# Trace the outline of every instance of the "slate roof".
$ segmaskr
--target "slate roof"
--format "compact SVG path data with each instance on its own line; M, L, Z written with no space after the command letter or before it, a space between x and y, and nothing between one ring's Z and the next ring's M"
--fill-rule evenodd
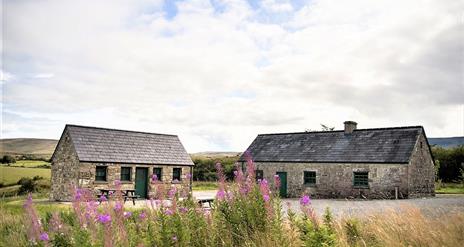
M71 139L80 161L88 162L121 163L152 164L187 165L192 166L194 165L189 155L176 135L159 134L142 132L130 131L92 127L72 125L66 125L65 129L70 135Z
M259 134L244 154L240 157L239 161L244 161L247 152L255 162L281 162L346 163L408 163L415 145L416 141L423 129L421 126L413 126L409 127L404 127L373 129L357 129L351 134L347 134L343 131L307 132L272 134Z

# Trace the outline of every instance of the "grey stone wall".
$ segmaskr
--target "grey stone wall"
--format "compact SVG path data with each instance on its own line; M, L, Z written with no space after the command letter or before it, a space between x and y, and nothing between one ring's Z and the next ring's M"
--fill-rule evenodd
M305 193L309 194L313 197L318 198L395 198L395 187L397 187L399 192L398 197L403 198L408 196L408 164L363 164L311 163L265 163L255 162L256 169L263 170L264 177L273 184L273 176L278 172L287 172L287 189L289 197L299 197ZM353 171L364 171L368 172L369 180L369 188L355 188L353 185ZM304 171L316 171L316 186L305 186L303 179Z
M52 161L51 170L51 188L50 199L58 201L68 201L72 198L72 194L73 189L78 183L77 179L79 171L79 161L77 156L73 145L69 135L66 130L59 142L54 156Z
M143 167L148 168L148 189L149 197L154 192L155 186L150 182L153 174L153 168L157 167L162 168L162 177L161 182L168 186L185 187L190 187L190 179L187 178L187 174L191 173L191 168L186 166L162 165L117 164L97 163L81 163L78 182L79 187L94 190L97 192L100 189L114 189L115 180L120 180L121 167L131 167L131 181L121 181L121 189L135 189L135 177L136 167ZM107 181L95 181L96 166L107 166ZM172 178L173 168L182 168L181 181L173 181Z
M435 170L433 160L428 146L426 140L424 133L421 133L416 143L408 168L409 191L409 195L411 198L429 196L435 196Z

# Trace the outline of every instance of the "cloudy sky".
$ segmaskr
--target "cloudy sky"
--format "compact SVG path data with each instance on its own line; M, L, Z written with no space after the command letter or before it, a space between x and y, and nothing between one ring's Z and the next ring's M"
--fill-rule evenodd
M164 133L178 134L189 152L206 151L243 151L258 133L320 130L320 122L341 129L345 120L357 120L359 128L423 125L430 137L464 136L464 1L361 0L339 1L326 0L262 1L217 0L171 1L92 1L4 0L3 5L2 82L2 119L1 138L30 137L58 139L66 123Z

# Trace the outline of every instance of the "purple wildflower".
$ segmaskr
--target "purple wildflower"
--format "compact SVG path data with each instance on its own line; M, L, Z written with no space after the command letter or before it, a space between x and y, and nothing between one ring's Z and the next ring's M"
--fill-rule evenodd
M168 192L168 197L171 199L174 197L177 192L177 189L174 185Z
M100 223L105 224L111 221L111 216L108 214L102 214L98 215L97 219Z
M139 218L142 220L146 219L147 217L146 213L143 211L144 212L140 213Z
M189 211L188 210L186 207L180 207L179 210L181 213L185 213Z
M105 195L101 195L100 197L100 201L103 202L107 201L107 199Z
M165 212L166 215L173 215L173 211L169 209L168 208Z
M122 208L122 204L119 202L118 201L114 207L115 212L116 211L120 211Z
M172 238L173 241L176 242L177 242L177 236L174 235Z
M121 185L121 181L119 180L115 180L114 185L116 186L120 186Z
M192 174L188 173L186 176L187 179L190 179L192 176Z
M274 183L275 189L279 189L281 184L280 178L279 175L275 174L277 175L274 175Z
M75 194L75 198L73 199L77 200L80 200L82 197L82 190L80 189L76 189Z
M266 194L262 196L264 197L263 198L265 202L268 202L270 200L270 196Z
M224 200L225 198L225 191L220 189L217 193L216 196L218 200Z
M158 178L156 174L153 174L151 180L152 183L156 183L158 180Z
M233 173L235 178L236 177L238 176L238 171L236 169Z
M44 232L40 234L40 238L39 239L43 241L49 241L49 237L47 233L45 232Z
M124 218L130 218L132 216L132 212L128 211L125 211L123 214Z
M28 217L28 225L27 223L28 229L28 235L30 239L34 241L40 238L41 231L42 232L43 232L40 220L34 207L33 208L32 196L30 192L29 194L26 201L23 205Z
M310 197L308 195L304 195L300 200L300 204L303 206L307 206L311 203L310 201Z

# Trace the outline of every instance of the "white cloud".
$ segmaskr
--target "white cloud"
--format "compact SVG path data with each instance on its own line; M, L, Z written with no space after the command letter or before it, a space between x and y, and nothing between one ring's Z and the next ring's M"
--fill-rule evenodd
M55 75L52 73L41 73L34 75L33 78L40 79L44 79L53 78Z
M179 134L188 151L221 150L244 150L258 133L319 129L319 122L340 128L343 121L348 119L357 120L360 127L372 127L422 124L430 136L464 135L463 112L463 26L459 11L464 4L453 1L374 1L311 1L308 5L298 9L286 2L263 1L259 10L242 1L229 0L218 3L223 7L219 12L209 1L186 1L177 3L177 16L167 21L160 2L142 1L136 2L116 1L108 2L32 1L6 2L4 8L4 69L14 76L14 80L7 80L4 86L3 107L10 117L5 117L2 132L5 137L26 136L58 138L64 124L69 123ZM273 21L262 21L263 10ZM287 18L280 18L283 11Z
M293 10L293 8L290 2L289 1L285 1L267 0L263 0L261 3L262 8L268 11L273 12L288 12Z

